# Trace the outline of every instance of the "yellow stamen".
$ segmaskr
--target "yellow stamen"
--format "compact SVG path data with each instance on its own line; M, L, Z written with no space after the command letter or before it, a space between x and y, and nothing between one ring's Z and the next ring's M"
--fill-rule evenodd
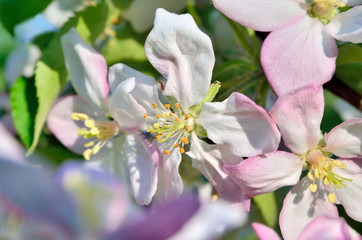
M315 180L315 178L311 172L307 172L309 173L307 175L310 180L313 181Z
M162 118L166 119L167 118L167 114L166 113L162 113Z
M159 119L161 117L160 114L156 114L156 118Z
M146 112L143 116L144 119L146 119L148 115Z
M87 160L89 160L91 155L92 155L92 149L86 149L83 153L84 158Z
M155 129L158 129L160 125L159 123L154 123L153 126Z
M175 119L176 122L180 122L179 118L177 116Z
M93 120L86 120L84 123L86 127L90 128L94 128L95 126L95 121Z
M189 141L186 137L182 137L181 140L184 144L188 144L189 142Z
M325 177L323 182L324 182L325 185L329 185L331 182L329 178L327 177Z
M178 146L180 145L176 143L175 145L174 143L174 148L180 147Z
M180 109L180 107L179 103L175 103L175 107L178 109Z
M189 129L189 126L187 125L185 125L185 129L188 133Z
M154 101L152 105L153 107L153 109L157 109L157 105Z
M86 147L86 148L94 146L95 142L94 144L94 141L90 141L92 142L89 142L85 144L84 143L84 147Z
M190 118L190 115L185 115L185 120L186 120Z
M99 145L95 145L92 150L92 154L97 154L99 152L100 148L100 146Z
M170 151L169 150L165 150L164 153L164 154L169 155L170 155Z
M184 153L185 151L186 150L182 147L180 147L179 151L181 152L179 153Z
M173 115L173 113L171 112L169 112L169 116L172 117Z
M315 184L311 184L310 183L309 188L311 192L316 192L317 189L317 185Z
M164 106L166 109L170 109L171 105L169 104L164 104Z
M91 129L90 132L92 135L96 135L100 133L99 129L96 127L95 127Z
M329 203L331 203L331 204L335 203L336 197L334 193L329 193L328 198Z

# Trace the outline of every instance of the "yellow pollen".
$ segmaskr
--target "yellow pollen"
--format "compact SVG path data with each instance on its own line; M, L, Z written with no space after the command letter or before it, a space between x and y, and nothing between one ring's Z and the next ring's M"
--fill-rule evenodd
M95 124L94 120L86 120L84 124L85 124L86 127L90 128L94 128L95 126Z
M154 101L152 105L153 109L157 109L157 105Z
M100 133L99 129L96 127L95 127L91 129L90 132L92 135L96 135Z
M97 154L99 152L100 148L100 146L99 145L95 145L92 150L92 154Z
M331 203L331 204L335 203L336 197L334 193L329 193L328 198L329 203Z
M143 116L144 119L146 119L148 115L146 112Z
M180 109L180 107L179 103L175 103L175 107L178 109Z
M164 104L164 106L166 109L170 109L171 105L169 104Z
M329 185L331 182L329 178L327 177L325 177L323 182L325 185Z
M89 142L85 144L84 143L84 147L86 147L86 148L94 146L95 142L94 144L94 141L90 141L92 142Z
M156 118L159 119L161 117L160 114L156 114Z
M190 118L190 115L185 115L185 120L186 120Z
M89 119L88 115L87 115L83 113L72 113L71 116L72 119L77 121L82 120L84 121Z
M315 180L315 178L311 172L307 172L309 173L307 175L310 180L313 181Z
M92 155L92 149L86 149L83 153L84 158L87 160L89 160L91 155Z
M169 150L165 150L164 153L164 154L169 155L170 155L170 151Z
M321 19L329 19L339 13L337 8L346 6L344 2L340 0L314 0L314 4L312 5L312 9L311 9L315 16Z
M180 147L179 151L181 152L179 153L184 153L185 151L186 150L182 147Z
M164 120L167 116L167 114L166 113L162 113L162 118L164 118Z
M160 125L159 123L154 123L153 126L155 129L158 129Z
M178 146L180 145L176 143L175 145L174 143L174 148L180 147Z
M189 141L186 137L182 137L181 140L184 144L188 144L189 142Z
M169 112L169 116L172 117L173 115L173 113L171 112Z
M188 133L189 129L189 126L187 125L185 125L185 129Z
M179 118L177 116L175 119L176 122L180 122Z
M316 192L317 189L317 185L315 184L311 184L310 183L309 188L311 192Z

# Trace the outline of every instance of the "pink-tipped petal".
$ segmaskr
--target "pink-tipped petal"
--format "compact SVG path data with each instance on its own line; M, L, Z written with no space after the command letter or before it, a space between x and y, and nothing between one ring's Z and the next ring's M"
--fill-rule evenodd
M340 176L344 178L352 180L352 181L345 180L343 183L348 186L345 187L343 185L342 188L336 188L334 191L337 199L343 206L348 215L352 218L357 221L362 222L362 209L361 205L362 193L362 159L350 160L342 160L341 158L341 162L346 164L346 169L340 169L336 167L334 168L334 172Z
M221 198L242 209L249 211L250 207L250 198L242 190L226 173L223 169L224 162L232 162L236 163L241 161L241 158L231 154L226 146L218 145L210 145L198 139L198 137L193 132L192 137L190 151L186 153L192 158L192 166L199 170L209 181L215 188Z
M154 27L148 36L145 45L146 55L151 63L167 80L164 92L165 95L172 96L178 100L184 110L186 110L191 106L198 104L204 99L211 81L211 77L215 59L210 38L199 29L190 14L178 15L167 12L163 9L157 9Z
M271 228L265 225L258 223L252 223L252 226L256 234L259 239L260 240L280 240L280 238L276 232Z
M222 102L203 103L201 112L196 122L202 126L207 132L208 137L214 142L218 144L225 144L229 146L234 154L240 156L254 156L263 153L275 151L279 144L280 138L280 134L274 122L265 110L244 95L236 92L230 95L230 97Z
M245 0L214 0L213 2L216 8L231 19L247 27L260 31L271 31L276 30L290 23L300 19L306 16L306 10L307 4L302 0L276 0L272 1L266 0L255 0L251 1Z
M298 239L299 240L310 240L318 238L318 240L327 240L334 239L343 240L360 239L354 230L350 228L346 222L343 218L332 218L324 216L320 216L309 223L303 230Z
M256 157L252 157L245 160L238 165L225 165L224 169L229 177L235 182L251 197L271 192L285 186L294 185L298 183L302 170L303 163L299 157L290 153L279 151L261 155Z
M69 73L71 82L77 93L79 95L89 103L106 110L106 102L109 91L109 86L107 80L107 65L105 60L102 55L97 52L83 40L73 27L69 32L64 35L61 40L66 65Z
M263 44L261 51L261 64L268 79L275 92L280 96L287 94L295 90L306 86L311 83L315 83L321 85L330 80L335 70L335 66L338 50L334 39L329 34L325 32L323 24L317 19L313 19L309 17L305 18L294 24L280 30L272 32L266 39Z
M178 149L174 148L172 144L175 140L171 137L169 140L163 143L159 143L156 139L153 143L158 151L159 157L158 182L156 194L156 198L162 202L180 197L183 191L183 182L178 170L179 166L181 162L181 154ZM170 151L170 155L166 155L163 151L168 150Z
M127 166L129 173L130 182L133 195L137 203L143 205L151 203L152 198L156 191L157 187L157 180L159 156L156 150L145 138L141 133L136 133L134 134L126 134L124 143L121 150L122 156L120 160L126 161ZM118 150L114 149L116 151Z
M342 123L338 125L329 132L325 137L325 141L326 145L323 149L325 151L331 152L336 155L340 157L347 158L362 158L362 119L352 119Z
M130 78L120 83L113 94L111 96L109 100L109 110L111 115L117 122L121 130L125 132L132 133L136 132L146 120L142 117L146 113L146 109L141 105L137 101L130 93L135 87L135 78Z
M330 217L338 217L338 213L337 209L335 205L328 202L327 195L325 191L323 183L321 183L318 179L316 183L318 188L316 192L312 193L309 188L310 181L306 176L289 192L284 200L283 207L281 211L279 221L282 234L285 239L291 240L295 240L301 233L304 227L310 222L314 219L320 216L324 215Z
M83 145L87 142L83 137L79 136L77 130L84 128L84 124L80 121L74 121L71 117L71 113L84 113L91 117L102 117L96 115L97 113L84 100L77 96L72 95L59 99L54 105L49 113L47 120L47 125L49 129L57 138L61 143L69 149L77 153L81 154L85 149Z
M335 17L332 20L326 27L326 31L332 36L337 39L341 41L348 41L354 43L362 43L362 6L357 6L339 14Z
M323 116L324 104L323 89L319 86L315 85L311 85L307 87L299 90L295 92L279 98L270 111L271 115L277 124L282 135L285 145L295 153L302 154L317 145L321 137L320 132L320 124Z

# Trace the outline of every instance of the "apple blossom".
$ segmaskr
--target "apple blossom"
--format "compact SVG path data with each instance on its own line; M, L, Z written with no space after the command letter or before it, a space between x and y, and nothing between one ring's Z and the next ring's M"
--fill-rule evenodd
M308 85L313 82L321 85L330 80L334 72L338 50L334 38L341 41L349 41L355 43L362 43L362 1L322 0L279 0L275 1L263 0L214 0L215 7L227 16L245 26L260 31L272 31L264 42L261 51L261 63L265 73L272 87L279 96L286 94L294 90ZM354 6L346 11L341 9L345 6Z
M62 143L71 150L77 153L83 153L84 159L91 160L85 164L104 168L129 183L136 201L140 204L149 204L156 190L157 179L158 153L154 148L137 129L142 122L134 121L134 117L122 111L119 91L116 84L111 86L112 94L107 101L110 89L107 79L107 66L104 58L88 45L84 41L78 34L75 29L72 29L62 37L62 43L66 64L72 84L79 96L66 96L56 102L49 114L47 122L49 128Z
M239 206L249 209L250 199L243 194L240 189L225 173L221 166L226 163L237 164L242 160L241 156L252 156L256 154L273 151L278 147L280 135L275 124L265 110L240 93L233 93L229 98L222 102L211 102L220 86L219 82L210 85L214 58L213 50L209 37L199 30L191 16L187 14L181 15L172 14L162 9L157 9L155 24L146 41L145 46L146 54L151 64L168 80L162 93L175 101L163 101L164 97L157 92L157 84L153 79L122 64L113 75L124 81L119 84L119 88L123 88L124 95L135 100L144 108L144 124L143 129L147 130L155 136L155 144L160 152L159 181L156 194L159 199L167 199L180 196L183 189L183 184L178 169L182 156L187 150L186 146L191 145L188 154L193 160L193 166L199 170L214 186L221 197ZM200 139L206 137L210 138L216 145L208 144ZM136 110L130 103L127 111L131 114ZM132 115L139 115L138 110Z
M282 151L277 151L249 158L235 166L225 165L225 171L250 197L273 191L284 186L297 184L286 196L280 216L280 226L284 237L288 239L294 239L308 223L318 216L323 215L334 217L338 216L337 209L333 203L342 204L349 216L358 221L362 221L362 211L360 204L362 185L361 180L362 174L361 163L362 153L361 149L362 139L362 119L352 119L337 126L322 137L319 127L322 119L324 106L323 91L320 86L312 85L279 98L270 111L272 117L279 127L285 144L293 153ZM299 181L303 169L308 171L307 176Z

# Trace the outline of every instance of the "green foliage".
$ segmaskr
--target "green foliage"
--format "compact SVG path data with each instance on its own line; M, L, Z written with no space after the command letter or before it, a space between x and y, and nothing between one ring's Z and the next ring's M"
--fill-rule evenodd
M38 107L34 125L34 136L31 146L28 151L28 154L34 151L38 143L40 135L48 113L53 103L56 99L60 91L67 80L67 74L61 44L61 37L73 27L75 27L78 32L86 42L93 43L105 27L108 11L108 6L104 3L102 3L93 7L89 7L85 10L77 14L74 18L70 19L54 37L49 44L49 46L44 50L43 55L38 63L37 63L35 75L35 84L37 92L38 103Z
M14 33L14 28L17 24L22 22L27 19L31 18L45 9L52 0L0 0L0 17L1 21L6 29L12 34Z
M348 43L343 45L343 46L339 48L339 55L336 64L337 66L335 75L339 78L349 86L360 94L362 95L362 46L356 44Z
M36 90L34 84L34 78L28 79L23 78L19 78L14 84L11 90L10 98L12 110L12 114L14 122L15 127L22 141L27 148L31 145L33 139L34 125L35 116L37 107Z
M253 198L254 201L258 207L264 220L266 224L267 225L271 227L275 227L278 221L278 212L276 200L274 192L273 192L265 194L261 195L260 195Z

